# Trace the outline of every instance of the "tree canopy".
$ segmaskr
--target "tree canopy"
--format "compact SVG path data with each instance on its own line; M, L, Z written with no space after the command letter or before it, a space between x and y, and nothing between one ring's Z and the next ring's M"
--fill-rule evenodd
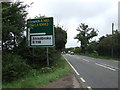
M55 45L56 49L61 51L61 50L65 48L65 44L67 43L67 35L66 31L61 28L63 27L58 26L53 28L55 29Z
M22 2L18 2L14 3L10 2L2 2L2 30L3 28L2 33L2 35L3 49L10 50L8 49L12 49L19 45L20 42L23 35L23 31L25 30L25 25L27 13L28 12L24 9L27 8L27 5L22 5Z
M87 24L86 26L84 23L81 23L77 28L76 30L79 31L79 35L78 33L74 39L79 39L77 40L81 42L81 48L83 53L85 53L88 45L89 44L89 40L98 35L96 30L93 28L89 28Z
M97 47L97 52L98 50L99 55L106 56L112 56L112 48L113 50L113 57L119 57L120 56L119 51L120 53L120 32L117 30L115 30L113 34L114 35L108 34L106 36L102 36L99 40Z

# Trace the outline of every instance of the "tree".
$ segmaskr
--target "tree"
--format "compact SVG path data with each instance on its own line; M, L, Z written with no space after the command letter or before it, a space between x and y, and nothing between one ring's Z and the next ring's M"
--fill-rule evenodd
M114 31L113 35L109 34L108 34L105 36L100 37L99 42L97 46L97 51L99 55L104 56L112 56L112 52L111 54L113 48L113 57L119 57L120 55L119 51L120 53L120 33L117 29L116 31Z
M95 47L99 44L98 43L97 41L94 41L90 42L87 48L88 53L92 53L97 54L97 53L96 50L97 52L97 47Z
M79 31L79 35L78 33L74 39L79 39L77 40L81 42L81 48L83 53L85 53L88 45L89 44L89 40L98 35L97 32L97 30L96 32L94 28L89 28L87 24L86 26L84 23L80 23L82 24L78 26L76 30Z
M3 54L2 67L3 65L2 70L3 81L12 81L17 78L20 77L24 76L27 72L29 72L30 69L31 71L31 67L27 64L25 59L24 59L19 55L17 55L17 51L19 46L20 46L20 44L23 40L23 32L25 31L25 27L27 11L25 10L27 6L28 5L22 5L22 2L18 2L14 3L10 2L2 2L2 40L3 52L2 56ZM20 53L24 52L22 51L20 52L18 53ZM22 47L21 49L23 49Z
M99 55L104 56L110 56L111 54L111 44L112 40L111 35L105 35L107 36L102 39L100 38L101 39L97 47L97 52L98 50Z
M28 5L22 5L22 2L18 2L14 3L10 2L3 2L2 5L2 26L3 24L2 29L2 35L3 49L6 50L10 50L17 47L21 41L21 40L23 36L23 31L24 33L25 29L26 24L25 26L27 11L24 9L26 9Z
M65 30L64 30L59 26L55 27L54 26L55 34L55 45L56 49L61 51L61 50L65 48L65 45L67 41L67 34Z
M113 36L113 56L116 57L120 58L120 52L119 54L120 50L120 31L119 30L115 30Z

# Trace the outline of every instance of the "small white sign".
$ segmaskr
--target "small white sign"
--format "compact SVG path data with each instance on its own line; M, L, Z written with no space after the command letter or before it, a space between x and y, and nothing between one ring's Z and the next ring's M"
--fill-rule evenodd
M53 45L52 37L53 39L52 35L47 35L43 36L31 36L31 45Z

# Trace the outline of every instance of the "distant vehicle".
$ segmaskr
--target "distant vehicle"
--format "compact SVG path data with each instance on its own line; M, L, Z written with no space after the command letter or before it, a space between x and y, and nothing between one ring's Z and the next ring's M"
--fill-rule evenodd
M74 55L74 52L70 52L71 55Z

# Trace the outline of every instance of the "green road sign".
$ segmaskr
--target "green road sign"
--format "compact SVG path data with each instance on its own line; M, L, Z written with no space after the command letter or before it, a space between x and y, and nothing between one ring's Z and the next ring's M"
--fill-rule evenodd
M54 46L54 40L55 42L54 37L54 32L53 21L53 17L46 17L48 18L44 18L32 19L28 19L27 22L28 32L27 30L28 40L28 45L31 46L40 46L47 47Z

